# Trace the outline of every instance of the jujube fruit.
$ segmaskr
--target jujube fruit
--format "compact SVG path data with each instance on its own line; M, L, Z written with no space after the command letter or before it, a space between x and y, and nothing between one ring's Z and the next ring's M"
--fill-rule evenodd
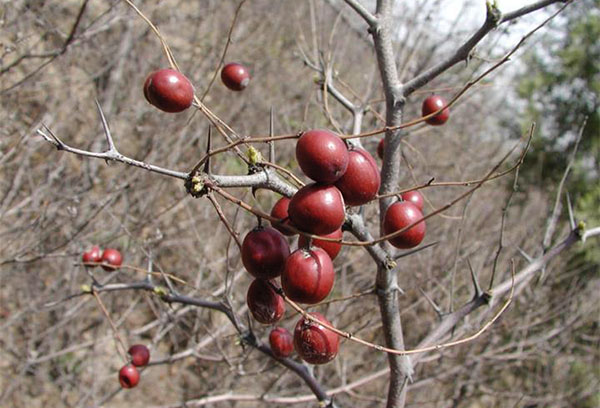
M446 106L446 102L441 96L437 95L431 95L424 100L422 106L422 116L426 116L431 114ZM449 108L445 107L440 113L425 120L429 125L437 126L445 124L449 117Z
M337 256L341 250L342 244L337 242L321 240L319 239L312 239L312 245L319 247L325 250L333 261ZM343 235L342 229L341 228L329 234L322 235L323 237L341 239ZM298 247L302 248L306 247L308 240L304 235L300 235L298 243Z
M404 228L423 218L423 214L412 202L406 201L399 201L389 206L386 212L383 223L385 235L391 234ZM403 232L397 236L388 240L392 245L398 248L405 249L412 248L420 244L424 238L426 230L425 222L421 221Z
M277 201L273 207L270 214L272 217L277 218L283 221L280 225L271 224L273 227L285 235L290 236L294 235L296 233L284 227L290 224L288 212L289 205L290 199L286 197L283 197Z
M100 263L102 260L102 254L101 250L99 246L95 245L88 251L83 253L82 257L82 261L85 266L90 267L96 267L95 263Z
M143 89L146 98L150 104L163 111L173 113L184 111L192 105L194 94L193 86L189 80L182 74L178 71L169 68L156 71L150 74L145 81Z
M290 202L288 212L291 221L294 226L303 231L313 234L322 235L331 233L340 228L344 222L345 216L344 200L342 194L335 186L313 183L303 187L295 193Z
M290 253L289 245L283 235L278 231L271 227L256 227L246 235L243 241L241 253L243 265L250 274L256 278L265 279L271 279L280 275L285 265L285 262Z
M136 367L130 364L127 364L120 369L119 374L119 381L122 388L129 389L135 387L139 382L140 376L139 372Z
M250 79L250 75L246 67L241 64L237 63L228 63L222 68L221 73L221 78L226 87L234 91L241 91L247 87L249 83Z
M265 324L271 324L276 322L281 319L285 311L285 304L284 300L270 285L267 281L260 279L255 279L250 285L247 292L247 304L250 311L254 318L259 322Z
M419 191L415 190L413 190L401 194L401 196L402 200L406 201L411 202L422 212L424 207L424 199L422 195Z
M311 304L315 304L326 298L330 293L334 283L335 276L333 264L328 254L322 249L318 247L311 247L310 249L300 248L293 252L288 258L283 272L281 276L281 282L283 291L288 298L296 302Z
M108 271L116 270L121 266L123 259L121 252L115 249L111 248L107 248L103 251L102 258L102 268Z
M284 358L288 357L292 354L294 349L293 340L293 336L287 329L279 327L275 327L270 333L269 338L269 342L271 350L276 357L280 358Z
M349 161L347 169L345 173L335 184L342 194L346 205L357 206L365 204L375 198L379 190L381 180L378 166L372 156L364 149L357 148L349 151Z
M296 325L294 332L294 347L299 356L305 361L311 364L324 364L334 359L338 353L339 347L339 336L334 332L324 327L318 323L302 317ZM309 313L319 321L331 326L331 323L319 312Z
M349 159L347 147L341 138L334 133L327 130L319 129L308 131L302 134L296 145L296 157L299 165L306 176L317 182L328 184L333 183L341 177L346 171Z
M146 366L150 359L150 352L148 348L144 345L140 344L136 344L129 347L128 353L131 357L131 362L134 366L139 367Z

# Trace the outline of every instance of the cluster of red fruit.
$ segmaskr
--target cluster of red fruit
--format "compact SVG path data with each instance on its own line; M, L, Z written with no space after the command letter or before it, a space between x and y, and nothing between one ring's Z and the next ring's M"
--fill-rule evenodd
M129 347L128 353L131 357L131 361L120 369L119 374L119 381L121 386L126 389L135 387L139 382L140 378L140 374L137 367L143 367L147 365L150 359L150 353L148 348L145 345L137 344Z
M161 69L150 74L145 81L143 88L145 96L148 102L157 108L165 112L175 113L184 111L192 105L194 94L194 90L190 80L178 71L171 69ZM221 71L221 77L223 84L233 91L241 91L246 88L250 80L250 76L248 71L243 65L236 63L229 63L224 66Z
M100 265L104 269L108 271L116 270L121 266L123 259L122 254L118 250L111 248L107 248L102 252L100 247L95 245L88 251L83 253L82 258L83 264L87 267L93 267Z

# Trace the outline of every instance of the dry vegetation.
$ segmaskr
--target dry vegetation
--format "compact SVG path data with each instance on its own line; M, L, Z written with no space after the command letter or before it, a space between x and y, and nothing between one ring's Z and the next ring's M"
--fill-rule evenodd
M70 145L96 151L106 148L93 98L97 98L105 111L119 151L133 158L187 172L204 152L209 122L196 110L174 115L159 112L143 100L141 85L149 71L168 65L157 38L124 2L90 0L70 44L63 49L81 6L81 1L17 1L1 2L0 147L0 407L172 406L208 396L247 396L250 400L209 403L211 407L289 406L284 397L296 398L300 406L318 406L301 378L254 349L240 345L240 336L222 313L187 305L165 304L157 295L142 291L119 291L101 295L125 342L151 344L153 365L145 370L137 389L121 391L115 375L122 363L108 322L92 296L70 297L92 281L79 262L81 253L93 244L120 248L127 264L145 270L151 257L154 269L185 279L187 285L176 285L180 292L208 300L229 299L240 320L247 324L245 298L249 278L240 261L238 249L207 199L190 198L180 181L127 166L58 152L34 132L43 123ZM495 325L472 343L424 356L408 389L407 406L447 407L520 406L589 406L598 387L598 302L598 276L587 276L585 263L567 262L568 255L553 261L540 282L536 278L517 288L514 303ZM341 16L329 1L252 0L242 6L225 61L243 61L254 75L249 89L233 94L216 80L204 102L241 135L268 135L270 107L275 109L275 133L292 133L316 127L331 127L329 113L346 133L351 131L351 116L331 97L326 110L312 71L300 60L299 45L312 57L333 52L341 91L371 101L374 112L384 112L375 58L366 29L347 7ZM405 293L400 300L406 346L413 349L439 320L420 288L444 310L456 309L473 297L468 260L487 289L500 234L501 219L515 174L493 181L428 224L427 244L438 240L438 245L398 261L398 280ZM506 106L502 102L507 83L496 73L489 84L472 90L454 108L450 123L441 129L417 125L405 137L402 188L430 180L453 181L481 178L510 147L495 120L479 120ZM218 66L238 1L146 1L137 3L166 37L181 69L202 95ZM336 361L313 370L325 390L362 382L335 395L339 407L383 406L388 385L387 355L346 340ZM519 270L527 265L516 248L537 256L553 199L534 189L515 193L509 210L496 280L508 279L511 258ZM313 308L325 313L336 327L383 345L377 300L371 293L360 297ZM336 260L336 281L332 299L372 290L377 267L364 249L348 246ZM398 47L403 75L409 78L443 52L423 31L427 6L418 15L399 18L400 25L414 24L413 35L400 33ZM474 60L467 70L457 66L427 88L461 87L483 62ZM505 298L469 316L454 332L455 339L478 330ZM425 189L428 213L465 191L463 186ZM242 236L257 222L255 217L220 199L225 214ZM230 152L212 161L214 174L246 174L246 165ZM260 189L254 198L246 187L228 191L268 212L279 195ZM99 282L130 282L144 278L143 272L126 267L115 274L93 270ZM277 163L299 173L293 156L294 141L276 143ZM378 236L378 208L374 203L365 208L371 234ZM422 92L409 99L406 118L418 117ZM377 115L366 114L363 131L383 126ZM292 329L298 317L288 308L282 326ZM270 328L252 324L256 337L265 342ZM373 153L380 136L363 139L364 146ZM559 224L557 239L569 233L567 225ZM465 36L456 28L451 41L459 41Z

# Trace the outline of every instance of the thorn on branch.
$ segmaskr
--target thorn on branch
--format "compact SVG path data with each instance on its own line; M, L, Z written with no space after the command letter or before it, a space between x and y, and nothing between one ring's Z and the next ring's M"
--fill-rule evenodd
M520 247L516 247L517 250L529 264L530 263L533 261L533 258L529 255L522 249Z
M427 294L424 290L419 287L418 289L435 311L438 316L439 319L442 319L443 315L443 313L441 309Z
M467 256L467 261L469 268L473 286L475 291L474 298L478 298L482 296L482 291L480 286L478 280L477 276L472 266L469 258Z

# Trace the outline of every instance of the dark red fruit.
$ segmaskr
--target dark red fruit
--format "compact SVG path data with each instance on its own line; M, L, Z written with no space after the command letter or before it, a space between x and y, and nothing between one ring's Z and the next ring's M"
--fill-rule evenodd
M446 106L446 102L441 96L437 95L431 95L425 99L422 105L422 117L433 113ZM436 126L443 125L448 120L449 116L449 108L444 108L441 112L434 116L426 120L426 123Z
M287 297L296 302L311 304L315 304L326 298L330 293L334 283L335 274L332 262L328 254L322 249L318 247L311 247L310 249L300 248L292 253L289 257L286 263L285 268L281 276L282 289Z
M116 270L121 266L123 258L119 250L108 248L103 251L102 257L102 268L108 271Z
M335 186L313 183L305 186L296 192L292 198L289 205L288 211L291 222L294 226L303 231L313 234L322 235L332 233L341 227L345 218L344 200L342 194Z
M325 250L331 259L332 260L336 258L342 248L342 244L336 242L314 239L312 241L312 245L319 247ZM332 233L323 235L324 237L331 238L341 239L343 234L342 229L340 228ZM305 248L308 241L306 237L301 235L298 242L298 248Z
M282 225L271 225L285 235L290 236L295 235L295 233L284 226L290 224L288 217L288 210L290 199L286 197L282 197L273 207L270 214L272 217L277 218L283 221Z
M365 204L372 200L378 193L381 181L379 169L374 159L367 151L358 148L349 151L349 161L347 169L345 173L335 184L342 194L346 205L357 206Z
M193 87L190 81L182 74L178 71L171 69L161 69L150 74L145 81L144 86L144 94L149 103L163 111L173 113L182 111L190 107L193 101L194 93Z
M411 191L409 191L401 194L401 196L402 200L406 201L411 202L422 212L424 207L424 199L422 195L419 191L415 190Z
M294 349L293 340L293 336L287 329L279 327L275 327L271 332L269 336L269 341L271 349L274 355L279 358L284 358L288 357L292 354Z
M296 157L299 165L305 175L315 181L327 184L333 183L341 177L346 171L349 159L347 147L341 138L334 133L327 130L311 130L304 133L299 139L296 146Z
M383 159L384 153L384 144L385 140L383 137L379 142L377 148L377 154L380 159Z
M294 331L294 345L295 349L301 358L305 361L312 364L324 364L334 359L338 353L339 347L339 336L331 330L327 329L318 323L302 317L298 322ZM318 320L331 326L331 324L321 313L315 312L309 314Z
M234 91L241 91L247 87L249 83L250 79L250 75L246 67L238 63L228 63L222 68L221 75L222 82L230 89Z
M139 372L135 366L129 364L122 367L119 372L119 380L121 387L127 389L135 387L139 383L140 376Z
M283 298L271 287L267 281L260 279L256 279L249 286L247 294L247 305L254 318L259 322L265 324L271 324L280 320L284 313L285 309L285 303Z
M141 367L147 365L150 359L150 354L149 350L145 345L139 344L135 344L129 348L128 353L131 357L131 361L133 365L137 367Z
M285 265L286 260L290 253L289 246L284 236L278 231L270 227L256 227L245 236L242 246L242 257L243 265L250 274L256 278L263 279L271 279L280 275Z
M419 209L411 202L407 201L400 201L389 206L384 217L384 231L386 235L396 232L421 219L423 215ZM425 235L426 227L424 220L403 232L400 235L389 240L392 245L398 248L406 249L415 247L421 243Z
M82 258L82 262L83 262L85 266L94 267L95 267L94 263L100 263L102 260L102 254L101 250L99 246L94 246L88 251L83 253Z

